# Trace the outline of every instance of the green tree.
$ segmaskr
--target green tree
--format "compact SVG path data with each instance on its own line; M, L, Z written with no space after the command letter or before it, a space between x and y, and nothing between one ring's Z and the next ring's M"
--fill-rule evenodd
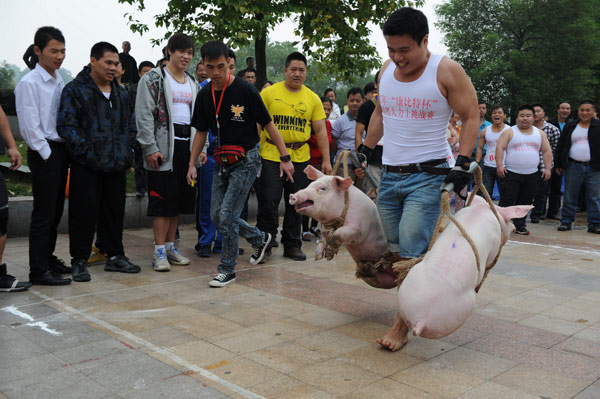
M553 112L559 102L567 100L576 103L581 100L596 97L599 87L600 67L600 8L597 3L584 0L450 0L436 8L438 19L437 25L445 34L445 41L451 57L461 63L471 78L480 98L490 103L504 103L514 112L518 106L525 103L540 102L545 106L549 113Z
M7 63L4 61L0 63L0 89L11 89L15 87L14 72Z
M312 57L313 67L323 73L332 73L344 81L350 81L354 75L370 73L381 61L375 48L367 39L371 32L367 25L369 23L381 24L392 11L404 5L423 5L423 0L410 1L404 0L322 0L317 2L302 0L170 0L164 13L155 16L155 25L169 30L164 38L168 37L174 30L188 33L200 42L212 39L225 39L228 45L235 48L253 43L257 69L257 81L265 81L267 74L266 49L268 31L287 18L292 18L296 24L295 33L300 39L299 43L304 53ZM147 25L134 18L132 14L126 14L132 31L143 34L149 30ZM141 13L145 8L144 0L118 0L119 2L134 5ZM162 39L158 38L153 41L157 43Z

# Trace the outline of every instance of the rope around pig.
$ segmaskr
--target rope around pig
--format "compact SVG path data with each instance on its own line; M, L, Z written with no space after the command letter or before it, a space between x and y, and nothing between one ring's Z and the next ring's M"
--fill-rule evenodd
M442 191L441 209L441 213L436 223L433 235L427 250L428 253L435 243L439 235L444 229L441 225L444 216L448 217L455 225L470 245L475 255L478 273L481 273L481 266L479 254L474 242L464 228L450 212L450 202L448 190ZM481 169L478 165L474 171L474 189L468 199L466 206L470 206L478 190L481 190L489 206L499 223L501 234L501 244L498 253L492 263L485 269L483 278L474 291L478 292L489 272L495 265L499 258L505 237L502 227L502 221L497 211L489 194L482 183L482 174ZM417 264L424 258L425 254L418 258L395 262L392 268L398 273L397 284L399 287L412 267Z

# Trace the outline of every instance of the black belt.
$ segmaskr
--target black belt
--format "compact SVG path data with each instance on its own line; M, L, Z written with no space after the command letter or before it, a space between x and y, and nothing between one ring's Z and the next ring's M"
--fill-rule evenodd
M304 142L296 142L284 143L286 147L292 149L292 150L296 150L300 148L304 145L307 144L307 141L302 141ZM275 144L271 139L267 138L266 137L266 142L271 144L275 145Z
M408 174L422 172L426 172L432 174L447 175L450 169L451 168L440 168L434 167L448 161L445 159L438 159L435 160L419 163L403 165L398 165L394 166L390 165L384 165L383 167L386 172L389 172L403 174Z
M183 138L190 138L191 136L191 126L187 125L182 125L174 124L174 132L176 137Z
M586 166L592 165L591 164L590 160L585 162L576 160L572 158L569 158L569 161L575 163L580 164Z

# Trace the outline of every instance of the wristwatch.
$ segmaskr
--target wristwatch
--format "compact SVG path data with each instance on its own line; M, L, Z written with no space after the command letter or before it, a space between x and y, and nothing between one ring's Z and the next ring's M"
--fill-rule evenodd
M288 154L284 156L280 156L281 163L282 162L287 162L291 161L291 156Z

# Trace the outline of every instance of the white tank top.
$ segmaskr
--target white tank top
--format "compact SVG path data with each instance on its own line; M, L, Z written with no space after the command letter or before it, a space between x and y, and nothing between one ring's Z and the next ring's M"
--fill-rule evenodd
M492 131L492 125L486 127L485 134L485 142L487 147L487 151L484 160L484 165L490 167L496 168L496 162L495 155L497 142L501 135L505 131L511 127L505 123L501 131L497 133Z
M575 160L582 162L589 162L591 159L590 148L588 138L589 128L583 128L578 124L572 134L571 139L571 146L569 152L569 157Z
M541 137L540 131L536 127L532 127L534 133L527 135L522 133L516 125L512 127L513 137L508 144L506 151L505 164L506 169L512 172L522 174L531 174L537 172L540 161Z
M396 66L391 62L384 72L380 80L379 98L382 110L385 142L382 159L383 165L399 165L424 162L432 160L446 158L448 151L448 145L446 137L448 122L452 112L447 100L439 91L437 80L437 72L439 64L444 56L436 54L431 54L427 65L422 75L413 82L400 82L394 78L394 73Z
M193 92L191 86L191 80L186 76L186 82L182 84L175 80L167 70L166 75L169 80L173 96L172 100L173 104L172 113L172 121L174 124L185 125L191 125L191 107L193 100Z

